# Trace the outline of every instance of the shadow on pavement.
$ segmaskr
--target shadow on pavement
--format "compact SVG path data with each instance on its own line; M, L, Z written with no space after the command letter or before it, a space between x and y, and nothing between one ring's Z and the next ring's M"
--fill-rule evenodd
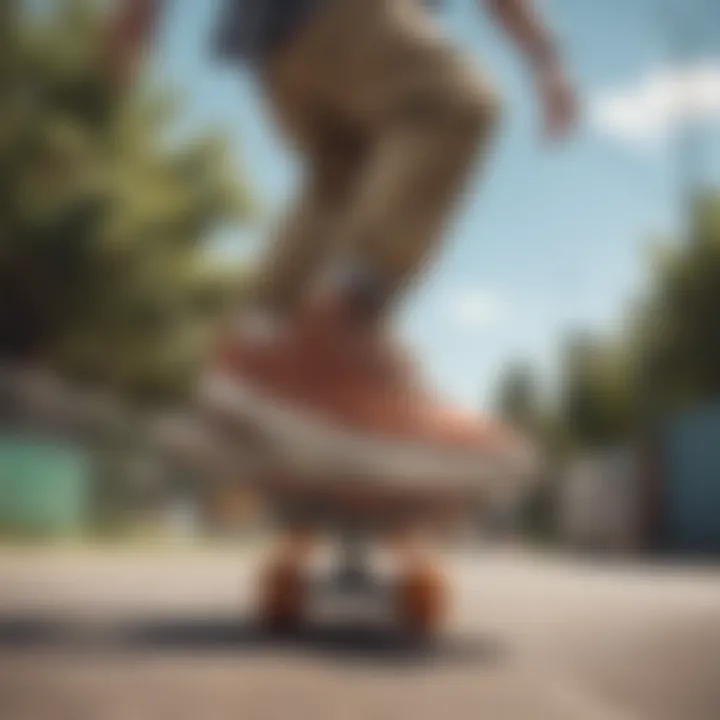
M408 637L390 628L343 624L330 626L308 625L299 631L281 634L266 632L255 623L232 618L179 617L166 619L116 621L100 625L24 616L9 617L0 617L0 651L47 650L89 650L131 652L203 653L234 652L300 652L330 656L333 660L362 661L396 664L430 663L497 664L506 656L505 649L490 637L475 635L442 635L431 640L419 640Z

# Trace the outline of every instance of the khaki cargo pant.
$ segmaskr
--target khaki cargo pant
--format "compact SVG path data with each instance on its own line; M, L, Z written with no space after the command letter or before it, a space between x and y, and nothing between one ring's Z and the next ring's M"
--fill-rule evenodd
M490 82L444 37L433 16L416 0L332 0L315 13L265 69L261 81L279 124L305 161L306 176L297 203L280 227L260 269L257 291L261 302L281 312L293 309L330 256L350 257L372 272L396 296L418 277L438 248L444 227L477 158L489 146L500 105Z

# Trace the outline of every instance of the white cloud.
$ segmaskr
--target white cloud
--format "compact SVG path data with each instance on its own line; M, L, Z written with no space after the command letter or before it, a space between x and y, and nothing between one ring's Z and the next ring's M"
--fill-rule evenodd
M474 288L467 288L456 292L450 297L447 307L447 317L454 326L467 331L485 329L497 326L506 317L506 309L504 305L496 295L488 291Z
M643 143L663 140L679 129L691 124L720 121L720 60L711 60L681 67L668 68L651 72L633 84L599 92L591 101L590 111L592 121L599 130L623 140L638 143Z

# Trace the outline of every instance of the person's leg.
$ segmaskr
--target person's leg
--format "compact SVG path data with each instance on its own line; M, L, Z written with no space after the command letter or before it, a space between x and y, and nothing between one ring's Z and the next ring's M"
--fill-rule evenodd
M430 16L416 0L337 0L319 14L277 64L278 75L299 76L335 111L347 115L373 139L370 155L335 235L335 249L352 253L362 274L375 284L377 310L406 287L431 260L440 243L444 226L478 157L487 148L497 121L499 102L491 86L466 58L447 43Z
M207 386L220 384L213 378L221 378L220 382L250 387L252 391L270 395L277 400L303 404L302 398L316 395L317 382L304 370L316 371L326 354L324 345L314 340L318 323L302 319L307 288L320 273L332 249L343 210L351 201L367 156L366 136L342 117L328 108L307 85L293 76L289 78L268 72L262 78L267 98L285 138L296 147L304 169L299 196L269 242L256 271L244 292L239 312L225 327L215 342L201 384L200 397L206 396L208 408L221 404L227 391L208 390Z
M463 92L462 88L448 88L448 96L438 100L437 109L413 114L396 122L390 122L383 130L372 162L368 168L347 218L343 240L356 253L359 263L378 278L379 288L385 288L384 296L378 297L378 309L384 308L386 302L399 298L434 260L441 245L446 224L452 211L461 199L467 178L478 158L479 151L484 150L494 124L493 109L484 105L485 100Z
M275 399L281 397L318 417L379 436L473 443L478 433L461 417L438 410L408 377L408 363L397 362L395 348L381 329L386 307L415 279L438 248L444 226L479 152L487 145L497 120L498 101L490 85L445 39L416 0L332 0L310 21L266 70L274 88L288 88L324 111L326 117L340 118L369 142L351 173L341 173L352 182L313 183L312 203L301 205L300 221L270 253L256 293L265 305L294 310L309 283L330 255L355 254L350 271L325 297L321 294L318 313L312 306L289 341L256 360L247 352L239 362L232 347L224 364L235 381L271 375L266 385ZM225 401L224 383L214 393Z
M325 259L336 237L338 221L352 197L366 157L367 143L361 134L325 109L307 89L266 77L267 94L281 130L289 141L295 145L304 164L304 175L298 196L270 239L248 292L248 306L261 308L280 317L293 316L300 304L303 293Z
M445 225L464 188L473 165L487 150L498 121L499 101L492 84L443 35L433 19L416 0L333 0L310 22L270 69L276 79L304 89L338 116L344 117L369 138L368 151L337 219L336 230L327 236L331 245L321 252L324 263L329 253L351 255L350 269L329 295L331 329L311 350L310 370L317 370L316 383L309 382L304 402L341 421L387 437L398 435L473 443L478 429L464 417L431 403L412 372L413 364L384 330L385 311L407 291L439 250Z

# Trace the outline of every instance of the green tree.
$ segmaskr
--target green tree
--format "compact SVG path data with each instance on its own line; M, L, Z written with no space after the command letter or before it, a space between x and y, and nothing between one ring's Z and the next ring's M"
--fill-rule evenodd
M652 409L663 412L682 408L697 403L720 399L720 194L709 192L695 201L690 234L679 243L666 243L657 250L653 269L654 275L651 291L639 311L633 338L643 379L643 394Z
M108 82L102 61L105 19L99 4L80 0L50 2L42 12L29 13L20 2L2 4L0 56L0 278L0 359L41 362L71 376L100 383L135 397L154 400L175 397L183 389L214 317L230 302L241 281L238 268L213 264L207 251L212 232L221 225L246 218L249 211L248 192L235 179L222 138L210 134L182 143L170 140L179 105L170 94L145 83L118 94Z
M563 435L571 446L591 447L609 444L626 439L634 426L638 410L634 385L633 358L626 350L623 343L612 342L585 334L577 334L568 340L565 348L558 411L558 420Z

